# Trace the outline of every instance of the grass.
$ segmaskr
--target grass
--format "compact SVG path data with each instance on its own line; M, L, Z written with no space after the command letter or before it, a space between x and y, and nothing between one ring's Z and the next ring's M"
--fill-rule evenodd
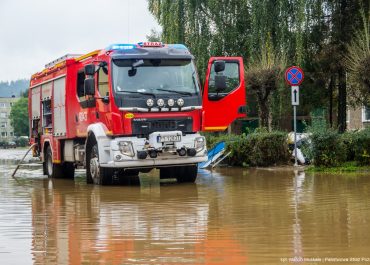
M356 172L370 172L370 166L362 166L353 161L343 163L341 166L331 167L316 167L312 165L306 168L305 171L308 172L318 172L333 173L337 173Z

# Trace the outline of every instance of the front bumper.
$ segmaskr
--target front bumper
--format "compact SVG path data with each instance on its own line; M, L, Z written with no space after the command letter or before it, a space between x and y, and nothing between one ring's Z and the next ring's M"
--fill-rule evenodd
M195 155L191 157L187 152L185 156L180 156L178 150L183 149L187 150L195 148L196 139L203 138L200 134L189 134L181 136L181 141L170 143L171 144L165 143L164 144L156 142L157 135L165 133L155 132L149 138L149 140L145 138L131 137L120 137L108 140L103 143L103 150L99 152L100 167L119 168L151 168L171 166L179 165L194 164L206 161L207 159L207 152L205 140L204 141L204 148L197 151ZM120 149L120 142L131 142L132 144L131 154L128 155L123 153ZM149 155L144 159L140 159L138 156L138 152L142 152L144 151L148 152L154 150L158 156L152 159ZM171 134L171 132L166 132L166 134Z

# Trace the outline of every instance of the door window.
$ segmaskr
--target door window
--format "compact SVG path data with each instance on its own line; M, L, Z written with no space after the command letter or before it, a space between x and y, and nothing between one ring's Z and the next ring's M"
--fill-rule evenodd
M108 74L103 71L105 70L101 67L98 72L98 89L101 97L107 96L109 95Z
M84 72L82 68L78 73L77 76L77 95L79 99L79 102L82 108L86 108L95 107L95 97L90 96L86 96L84 88L85 73Z
M215 60L212 65L211 70L209 81L208 98L211 100L219 100L227 95L234 90L239 87L240 83L239 68L239 63L230 61L229 62L225 61L225 67L224 71L217 73L216 73L214 68L215 66ZM215 84L215 76L218 75L224 75L226 78L226 89L225 89L221 91L217 91Z

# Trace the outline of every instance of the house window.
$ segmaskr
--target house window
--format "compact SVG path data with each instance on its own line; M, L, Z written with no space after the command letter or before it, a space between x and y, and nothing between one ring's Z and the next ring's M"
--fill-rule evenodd
M0 118L7 118L7 113L5 112L1 112L0 114Z
M364 106L362 110L362 122L370 122L370 106Z
M12 132L9 133L10 136L14 136L14 133Z
M7 127L7 123L6 122L2 122L1 124L1 128L6 128Z
M7 132L1 132L1 136L4 137L8 136L7 135Z
M6 108L6 103L0 103L0 108Z

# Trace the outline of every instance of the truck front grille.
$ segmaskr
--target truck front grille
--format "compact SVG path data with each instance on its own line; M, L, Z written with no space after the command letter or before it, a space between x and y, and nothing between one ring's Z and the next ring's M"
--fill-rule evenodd
M166 119L132 119L132 135L148 135L153 132L158 131L181 131L185 133L192 133L193 123L191 116L186 118Z

